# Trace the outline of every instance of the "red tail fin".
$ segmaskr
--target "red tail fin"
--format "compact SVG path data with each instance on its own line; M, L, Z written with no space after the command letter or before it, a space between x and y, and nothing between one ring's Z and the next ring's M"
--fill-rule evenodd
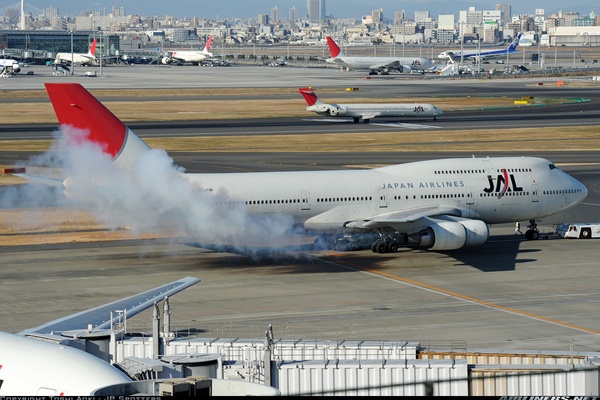
M87 137L67 138L72 140L80 141L85 140L99 144L103 151L113 157L119 153L124 145L127 133L127 127L110 111L78 83L44 83L60 125L67 125L88 132Z
M95 55L96 48L96 44L97 40L95 37L91 45L89 50L89 54L94 55Z
M310 106L314 105L317 101L317 97L313 89L309 87L310 88L299 88L299 91L302 95L306 101L309 106Z
M334 58L340 55L341 51L339 47L335 42L330 36L328 36L326 37L331 57Z
M213 38L213 37L212 33L209 37L209 38L204 49L205 52L209 52L211 43Z

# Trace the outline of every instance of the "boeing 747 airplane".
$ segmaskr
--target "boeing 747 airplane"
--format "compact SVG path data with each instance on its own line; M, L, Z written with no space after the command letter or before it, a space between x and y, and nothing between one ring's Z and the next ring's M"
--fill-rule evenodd
M346 56L333 39L327 35L327 41L331 57L325 61L331 63L354 70L368 70L370 75L375 75L379 72L381 74L389 74L390 71L397 71L401 73L408 73L415 71L422 73L435 67L431 60L419 57L390 57L368 56Z
M522 33L519 33L507 48L502 48L479 50L470 50L466 51L456 50L448 50L443 52L438 55L438 58L454 62L462 60L464 61L471 60L475 63L478 59L485 60L485 59L506 58L508 54L519 52L516 48L518 46Z
M352 117L354 122L357 123L362 119L365 123L369 123L372 118L379 117L432 117L435 121L438 115L444 114L435 105L420 103L403 103L362 104L327 104L319 100L317 96L312 88L300 88L299 91L303 96L308 104L307 111L311 111L318 114L336 117Z
M165 198L176 204L181 214L194 202L207 201L201 209L203 217L191 218L200 223L210 217L216 223L226 220L227 228L243 231L242 214L264 219L268 216L283 216L308 232L328 239L327 243L333 243L342 236L364 233L377 234L370 249L379 253L396 252L400 245L414 245L433 250L450 250L482 244L488 240L490 224L530 220L530 228L526 233L527 239L538 239L536 221L575 206L585 198L588 192L584 185L564 172L552 162L544 158L516 157L441 159L386 166L367 170L311 171L244 173L186 173L180 170L174 171L169 179L177 181L177 198L169 188ZM142 161L151 148L82 86L76 83L45 83L46 88L63 132L69 143L96 147L112 160L120 178L144 165ZM66 177L61 182L67 196L90 196L83 182ZM184 193L192 195L187 202L178 201ZM154 182L152 191L160 189ZM215 230L207 230L202 233L208 235ZM81 152L80 148L73 148L72 152ZM93 185L103 185L94 179ZM162 199L158 204L164 206Z

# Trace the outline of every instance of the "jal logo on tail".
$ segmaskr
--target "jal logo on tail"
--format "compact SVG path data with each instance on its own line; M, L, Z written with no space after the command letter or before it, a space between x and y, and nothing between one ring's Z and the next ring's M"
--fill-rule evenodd
M483 192L490 193L496 193L499 199L504 196L509 190L515 192L522 192L523 188L517 185L514 174L508 174L507 169L501 169L502 174L499 174L496 179L496 183L494 183L494 180L491 175L488 175L488 179L489 187L485 188Z

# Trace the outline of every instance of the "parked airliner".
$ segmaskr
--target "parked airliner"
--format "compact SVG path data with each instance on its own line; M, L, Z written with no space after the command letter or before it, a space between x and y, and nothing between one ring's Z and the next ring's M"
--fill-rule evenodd
M174 62L178 64L191 63L194 65L198 65L202 62L212 57L213 53L210 52L210 48L213 37L213 35L210 35L204 48L202 51L190 50L181 50L171 51L167 52L167 56L162 58L162 64L169 64Z
M365 123L369 123L372 118L379 117L432 117L435 121L438 115L443 115L442 111L432 104L418 103L383 103L375 104L371 103L361 104L328 104L323 102L318 98L313 89L309 88L300 88L299 91L302 94L308 105L307 110L321 115L325 115L335 117L351 117L356 124L362 119Z
M78 340L60 334L68 331L82 335L105 334L117 321L118 313L111 314L118 310L126 313L127 317L131 317L161 301L199 282L197 278L187 277L135 295L49 322L40 326L22 331L16 334L0 332L0 398L6 396L89 396L97 389L110 385L131 382L131 378L111 364L87 352L69 344Z
M430 59L418 57L391 57L369 56L346 56L330 35L326 37L330 52L331 57L325 61L331 63L354 70L368 70L370 75L375 75L379 72L381 74L389 74L389 72L394 70L403 73L408 73L415 71L423 73L435 67Z
M56 54L55 61L56 64L65 63L79 65L94 65L96 61L95 55L97 39L95 37L87 53L81 53L61 52Z
M471 60L475 63L479 59L484 60L486 59L505 58L510 54L518 52L517 47L523 33L519 33L508 47L504 48L486 49L482 51L480 49L464 51L458 50L448 50L443 52L438 55L438 59L443 59L452 62L461 61L461 56L464 61Z
M549 160L533 157L473 158L434 159L433 160L386 166L369 170L309 171L246 173L176 173L203 197L212 194L213 208L224 215L242 212L255 216L284 215L309 232L334 241L342 235L368 232L379 234L370 247L376 253L396 252L399 245L412 244L434 250L451 250L485 243L489 236L489 224L529 220L531 228L526 233L527 239L538 239L536 220L569 209L583 200L588 192L585 186L564 172ZM69 140L97 145L124 173L152 149L82 86L76 83L45 83L46 88L64 134ZM77 182L67 177L63 182L65 194L77 193ZM69 137L71 131L77 131L76 137Z
M17 60L11 59L0 59L0 77L9 77L19 72L21 68L20 64Z

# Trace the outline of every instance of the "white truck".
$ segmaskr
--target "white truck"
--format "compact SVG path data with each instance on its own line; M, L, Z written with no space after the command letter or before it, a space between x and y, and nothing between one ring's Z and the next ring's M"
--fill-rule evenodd
M581 238L583 239L600 238L600 222L596 223L580 223L564 224L564 223L556 225L556 232L559 237L570 238Z

